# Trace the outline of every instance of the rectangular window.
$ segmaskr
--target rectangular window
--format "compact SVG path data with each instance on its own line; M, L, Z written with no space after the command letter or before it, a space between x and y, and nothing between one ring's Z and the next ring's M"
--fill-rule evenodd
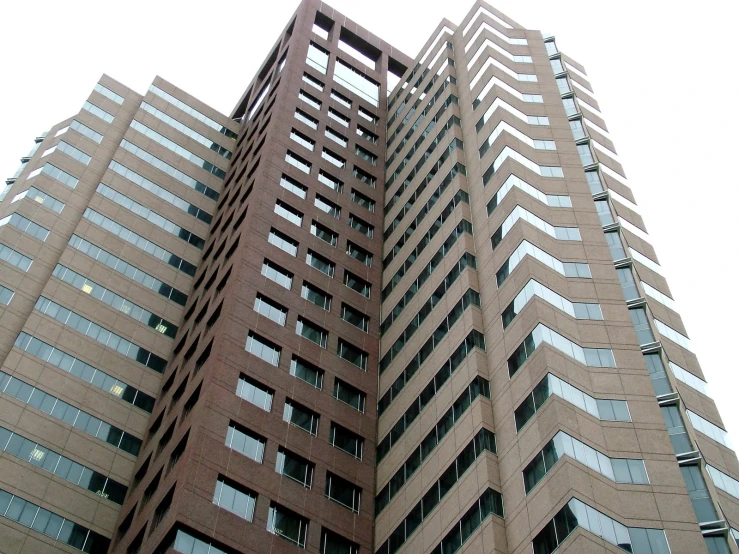
M346 452L351 455L361 460L363 455L364 438L359 435L341 426L334 422L331 423L329 442L331 445Z
M309 301L327 311L330 311L332 296L318 288L305 281L304 280L301 291L301 297Z
M304 134L294 129L291 130L290 138L310 151L314 151L315 145L315 141L310 138Z
M355 154L359 157L365 160L375 166L377 162L377 156L371 152L362 147L358 145L355 145Z
M335 121L341 125L348 128L351 122L350 118L344 115L338 111L332 108L328 108L328 116Z
M216 505L248 521L252 521L253 517L257 494L246 489L232 481L220 476L218 477L212 502Z
M372 225L352 214L350 214L349 225L354 229L370 238L373 238L373 234L374 228Z
M318 125L318 120L307 113L300 109L296 109L295 113L295 117L297 120L302 122L311 128L317 131Z
M341 134L326 126L325 132L325 136L332 140L338 144L343 147L347 147L348 143L348 138Z
M114 119L114 116L88 101L83 104L83 109L84 109L107 123L112 123Z
M306 263L321 272L333 278L335 271L335 264L326 258L310 250L309 249L306 259Z
M351 109L352 105L352 101L344 95L333 89L331 89L330 97L346 108Z
M301 89L299 92L299 98L307 104L317 110L320 110L322 105L321 101Z
M336 399L350 406L363 414L365 412L366 394L360 390L336 378L334 384L334 389L333 394Z
M353 325L368 334L369 322L370 317L346 304L342 303L342 308L341 315L342 319Z
M330 201L319 194L316 194L314 204L317 208L326 213L338 219L341 213L341 208L336 204Z
M280 185L284 188L302 199L306 199L308 188L295 180L288 176L283 174L280 181Z
M361 488L348 481L329 472L326 476L325 491L325 496L331 500L340 504L348 508L355 513L359 513L361 498Z
M364 208L374 213L375 209L375 201L367 197L363 194L355 189L352 189L352 202L355 202Z
M262 359L271 365L278 366L281 352L281 348L273 343L250 331L248 335L246 346L246 350L252 354Z
M315 236L334 247L338 244L338 234L334 232L327 227L315 221L312 221L311 228L311 233Z
M358 115L362 117L376 126L379 122L379 117L365 109L361 105L358 108Z
M89 139L99 144L100 144L104 136L76 120L74 120L70 125L71 128L84 136Z
M275 469L276 472L289 478L297 482L309 490L312 487L315 465L304 458L286 449L280 447L278 451Z
M297 334L317 344L322 348L326 348L328 336L328 332L319 326L304 318L299 316L296 325L296 334Z
M274 208L274 212L285 219L298 226L302 226L302 222L303 214L294 208L283 202L279 200L277 200Z
M271 280L289 290L292 286L293 274L268 260L264 260L262 267L261 274Z
M321 554L359 554L360 550L359 545L350 540L327 529L323 528L322 530L321 543Z
M320 91L323 91L325 85L319 80L307 73L304 73L302 79L304 82Z
M50 163L47 163L43 166L35 170L28 174L27 181L41 173L43 173L67 186L74 189L78 183L78 179L75 177L63 171Z
M113 101L119 105L123 103L124 98L111 90L105 87L98 82L94 88L94 90L98 92L107 98Z
M655 342L655 338L650 325L645 308L639 307L628 310L640 345L646 345Z
M312 41L310 41L306 62L307 65L315 69L325 75L327 72L329 57L330 53L326 50Z
M279 325L284 326L286 319L288 310L260 293L257 293L253 310L257 312L273 321Z
M350 256L356 259L371 268L372 262L372 254L366 250L356 245L350 241L347 241L347 248L346 253Z
M375 107L379 107L379 93L380 85L360 71L339 59L337 59L335 64L333 76L334 80L346 87L352 92L358 95Z
M321 169L319 170L318 179L319 181L333 190L337 192L342 192L343 186L343 182L339 179L335 177Z
M228 430L225 445L230 448L250 458L258 463L262 464L266 440L253 432L231 421Z
M8 263L20 269L25 272L30 268L33 260L2 244L0 244L0 260Z
M337 355L341 358L358 367L362 370L366 372L368 359L368 354L357 347L339 338L338 345Z
M27 198L48 208L57 213L61 213L65 205L64 203L45 193L32 186L18 194L12 199L11 204L24 198Z
M317 389L321 390L323 381L324 372L320 369L312 364L294 355L291 360L290 371L290 375L299 378Z
M302 429L312 435L317 435L318 426L320 417L317 413L298 403L288 398L285 402L283 414L283 420Z
M242 398L268 412L271 411L274 393L275 392L253 379L242 374L238 381L236 394Z
M42 242L46 240L50 232L49 230L16 213L14 213L0 220L0 227L9 224L17 228L20 232L28 234Z
M342 169L346 167L346 161L345 159L326 148L323 148L321 155L322 158L326 160L333 165Z
M273 228L270 231L268 238L268 242L293 256L297 255L299 243L295 241L283 233Z
M371 286L368 282L349 272L345 270L344 277L344 285L348 287L362 295L368 298L370 297Z
M355 178L373 188L377 187L376 186L376 178L360 168L356 166L354 166L353 174Z
M374 133L366 129L360 125L358 125L356 131L357 135L374 144L377 144L379 137Z
M280 536L294 543L301 548L305 548L309 520L286 508L274 502L271 502L268 515L267 527L267 531Z

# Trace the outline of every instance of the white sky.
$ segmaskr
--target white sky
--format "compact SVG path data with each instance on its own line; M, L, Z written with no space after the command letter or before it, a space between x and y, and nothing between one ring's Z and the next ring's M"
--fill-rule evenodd
M739 200L734 163L739 153L739 106L736 25L739 20L739 3L728 0L707 0L690 4L663 0L614 2L531 0L499 0L491 3L525 27L555 34L559 48L585 66L670 285L724 421L739 448L739 403L737 399L737 357L721 353L736 339L739 297L731 292L737 276L737 245ZM76 113L103 72L144 94L156 73L228 115L298 4L297 0L184 2L171 0L130 0L112 3L86 0L20 2L7 0L0 3L0 74L2 81L0 112L0 177L10 177L33 144L33 138L55 123ZM442 17L459 24L473 1L331 0L330 5L414 58ZM411 29L405 22L417 21Z

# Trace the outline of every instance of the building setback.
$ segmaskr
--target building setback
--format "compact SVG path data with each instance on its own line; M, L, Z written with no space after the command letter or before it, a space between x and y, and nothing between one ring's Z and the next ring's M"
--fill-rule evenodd
M0 197L0 553L208 553L319 552L323 554L629 552L636 554L739 553L739 465L705 382L583 67L558 50L554 37L524 28L481 0L458 26L443 19L414 60L318 0L303 0L230 116L222 114L158 77L143 96L104 75L78 113L42 134Z

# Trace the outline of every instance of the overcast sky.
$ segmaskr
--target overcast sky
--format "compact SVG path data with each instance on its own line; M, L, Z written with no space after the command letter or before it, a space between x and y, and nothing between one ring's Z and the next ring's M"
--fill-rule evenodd
M737 354L730 354L738 330L739 298L732 292L737 276L739 193L734 163L739 156L739 106L736 26L739 19L739 3L728 0L704 0L683 10L681 3L658 0L613 2L532 0L500 0L492 4L525 27L554 33L559 48L585 66L692 342L727 427L739 447L739 403L733 390L737 388ZM0 111L0 177L11 176L33 144L33 138L55 123L76 113L103 72L143 94L157 73L225 114L230 112L297 6L298 0L185 2L170 0L128 0L124 2L38 0L32 3L6 0L0 3L0 73L2 80ZM333 0L330 5L414 58L442 17L460 23L473 1Z

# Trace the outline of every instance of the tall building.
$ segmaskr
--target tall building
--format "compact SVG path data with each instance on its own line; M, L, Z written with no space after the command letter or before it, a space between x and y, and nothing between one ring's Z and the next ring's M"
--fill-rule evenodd
M523 27L480 0L458 26L443 19L415 58L409 57L318 0L303 0L230 116L222 114L158 77L143 96L104 75L78 113L43 134L0 196L0 552L183 553L319 552L323 554L629 552L636 554L739 553L739 465L696 359L583 67L557 49L555 38Z

